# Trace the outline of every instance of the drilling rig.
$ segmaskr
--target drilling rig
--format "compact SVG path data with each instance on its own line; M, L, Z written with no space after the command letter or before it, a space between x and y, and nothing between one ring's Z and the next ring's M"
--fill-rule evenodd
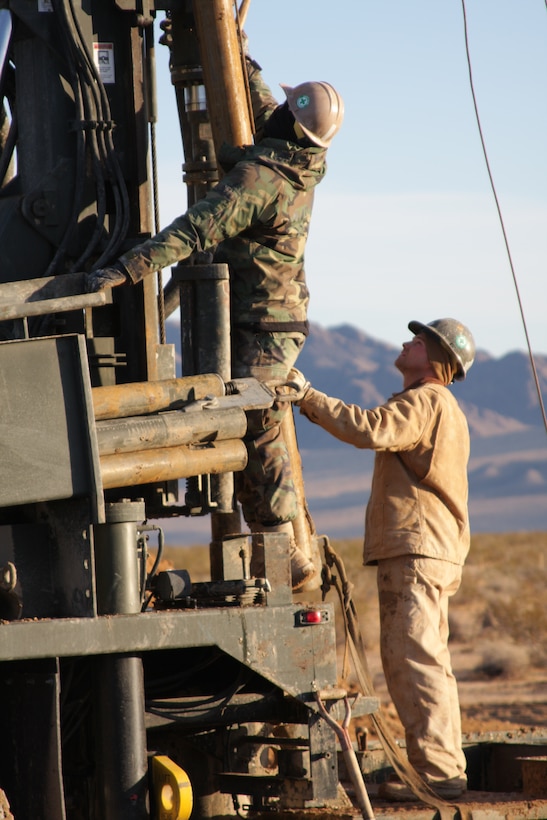
M288 537L280 533L244 533L234 498L234 474L246 467L246 411L269 407L276 396L263 383L231 376L229 268L224 264L177 264L165 285L161 273L132 286L86 293L85 273L106 265L159 230L155 145L156 107L156 15L162 13L160 45L169 64L184 154L183 176L190 205L203 198L221 175L216 155L220 144L247 145L254 140L241 30L247 1L239 9L228 0L93 0L9 0L0 7L0 390L2 413L0 448L0 687L3 716L0 750L0 816L19 820L196 820L247 815L326 818L357 813L339 784L356 767L348 732L348 694L339 685L334 607L292 593ZM495 738L466 739L470 789L499 791L522 789L521 760L544 761L545 737ZM210 579L196 582L185 567L162 568L163 520L199 515L210 518ZM306 513L292 414L287 429L301 510L294 527L298 544L315 557L328 540L315 534ZM506 795L478 806L491 817L546 817L545 798L517 804ZM386 777L392 757L373 747L362 750L358 771L372 783ZM181 366L166 339L166 319L179 311ZM379 701L366 686L353 715L376 713ZM356 775L353 781L362 817L373 818L371 807ZM424 810L396 808L397 817L438 818L436 806ZM263 578L250 574L251 554L264 553ZM377 816L393 817L392 809L379 806Z
M215 153L219 143L246 144L253 139L237 9L225 0L177 0L173 3L96 0L91 4L60 0L11 0L0 9L0 56L2 101L0 195L0 364L3 416L0 500L0 665L4 718L0 759L0 787L16 820L109 820L229 816L243 805L257 812L336 806L339 799L336 734L318 712L318 698L335 718L345 693L338 688L333 607L294 602L285 535L240 533L232 475L245 466L245 411L271 405L273 394L260 382L230 378L229 273L226 265L176 265L165 287L160 274L133 287L86 294L85 271L102 266L156 231L155 123L156 119L154 20L160 10L184 150L184 177L191 205L219 179ZM211 580L195 584L185 568L159 571L148 562L150 538L163 545L162 519L207 514L211 520ZM174 346L166 343L165 320L180 308L182 370L178 374ZM251 538L266 548L264 578L250 578Z

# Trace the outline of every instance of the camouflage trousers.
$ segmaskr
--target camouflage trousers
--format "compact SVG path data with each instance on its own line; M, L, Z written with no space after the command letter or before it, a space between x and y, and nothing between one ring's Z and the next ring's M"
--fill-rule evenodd
M448 643L448 601L460 586L463 567L443 560L414 555L406 555L379 561L377 578L380 612L380 638L382 662L387 686L404 728L408 760L426 780L465 778L466 761L462 748L461 719L456 679L452 671Z
M293 520L297 515L297 506L289 455L280 424L287 412L293 413L290 402L274 402L272 408L247 412L247 430L245 441L248 454L248 464L244 471L235 474L236 495L248 524L258 522L265 525L273 525ZM232 376L236 378L253 377L263 382L286 379L291 368L295 363L306 339L303 333L259 332L237 329L232 333Z

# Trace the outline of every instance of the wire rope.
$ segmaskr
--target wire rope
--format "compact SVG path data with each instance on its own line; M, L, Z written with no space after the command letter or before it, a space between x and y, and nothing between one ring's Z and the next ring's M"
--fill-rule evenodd
M531 346L528 329L516 273L504 220L489 160L476 98L471 61L468 30L466 6L465 0L461 0L462 4L466 57L467 61L471 94L484 158L490 183L499 219L516 294L525 336L531 368L544 426L547 433L547 418L534 357Z

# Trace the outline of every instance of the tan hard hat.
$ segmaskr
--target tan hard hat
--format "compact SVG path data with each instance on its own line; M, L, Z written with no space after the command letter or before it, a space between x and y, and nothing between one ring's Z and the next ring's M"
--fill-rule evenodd
M408 325L409 329L415 334L422 332L428 333L438 340L453 358L457 367L457 371L454 377L457 380L463 380L474 361L476 350L475 342L471 331L460 322L452 318L442 318L425 324L417 321L411 321Z
M341 125L344 115L344 104L340 95L329 83L320 81L318 82L305 82L294 87L280 84L287 98L289 108L302 130L314 144L327 149Z

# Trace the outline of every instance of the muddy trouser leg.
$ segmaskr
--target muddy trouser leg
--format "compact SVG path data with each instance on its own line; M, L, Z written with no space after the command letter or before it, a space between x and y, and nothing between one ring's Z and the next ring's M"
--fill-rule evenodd
M235 475L237 497L242 506L244 517L248 524L259 523L273 525L294 520L297 514L296 499L292 478L290 460L280 427L284 414L293 410L288 402L274 402L272 408L247 412L248 429L245 439L248 455L248 464L245 470ZM286 380L289 371L294 364L306 338L300 333L271 333L236 330L233 335L233 354L232 373L235 378L253 376L261 381Z
M428 781L465 776L466 760L462 749L460 708L456 681L452 671L448 643L448 600L458 589L461 581L462 567L446 561L418 556L403 556L379 561L377 578L380 610L381 654L387 686L404 728L409 761Z

